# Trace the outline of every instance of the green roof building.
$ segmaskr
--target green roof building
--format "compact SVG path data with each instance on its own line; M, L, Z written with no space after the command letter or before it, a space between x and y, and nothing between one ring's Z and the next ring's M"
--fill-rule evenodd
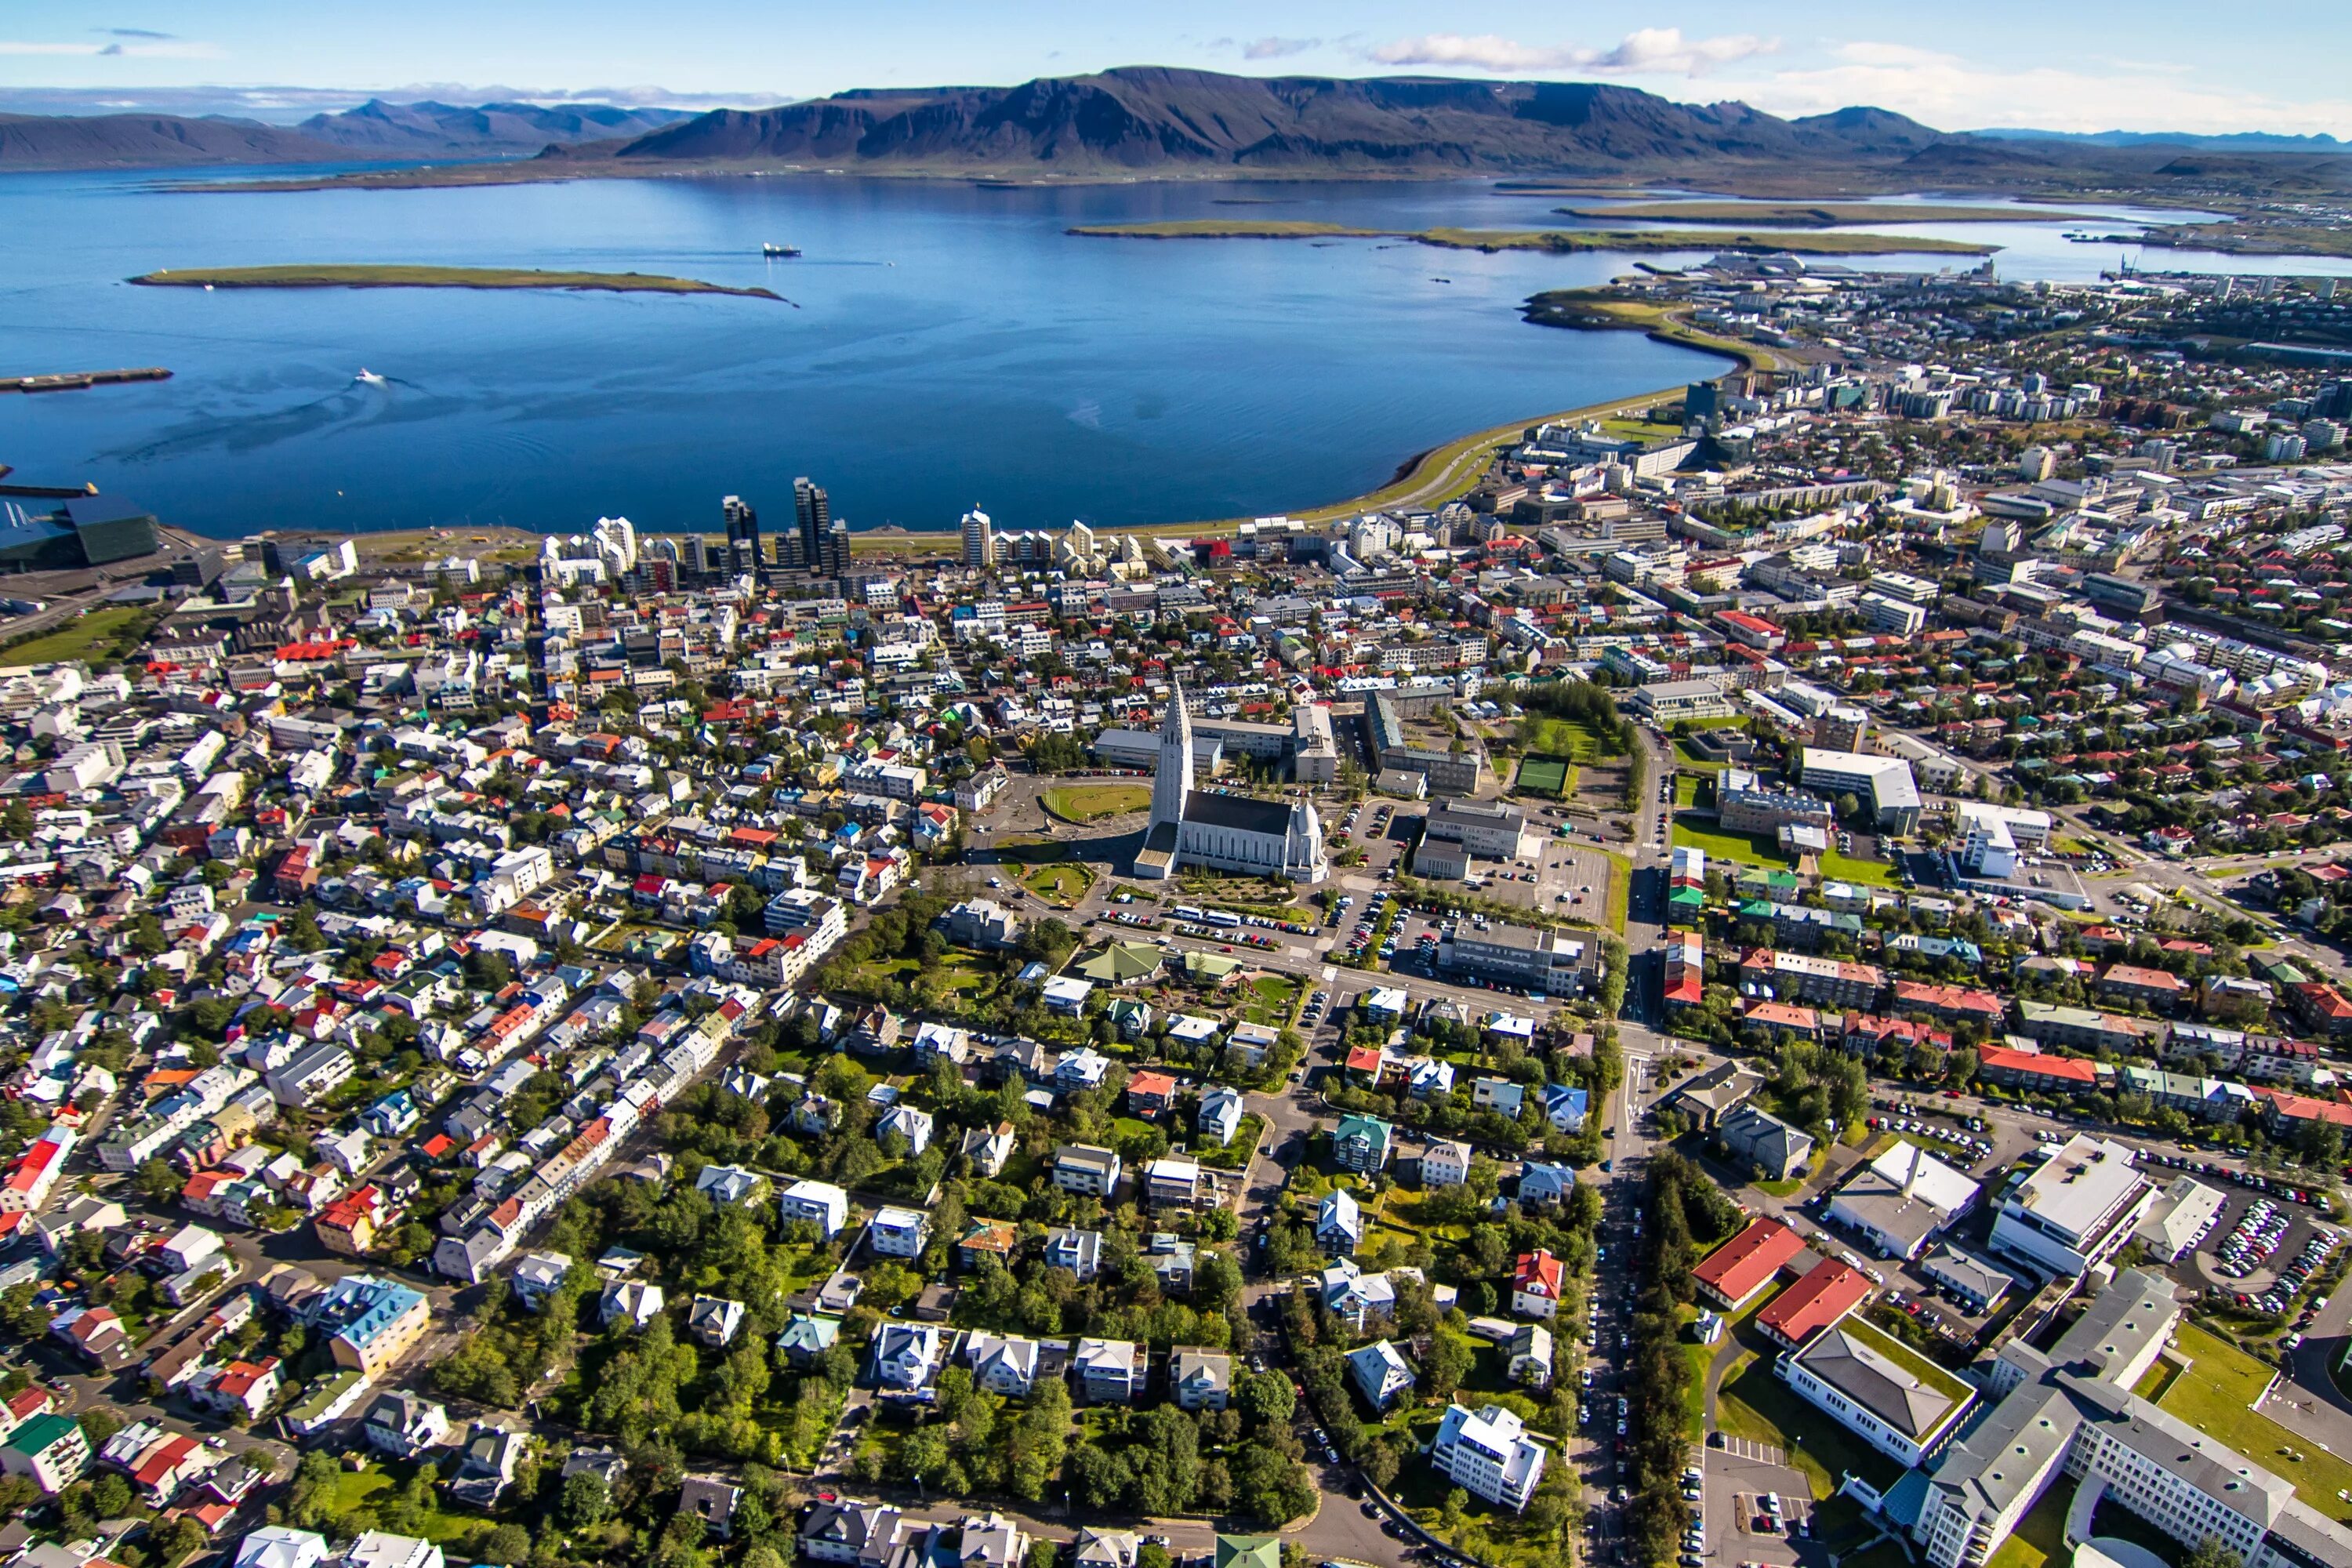
M54 1496L84 1472L90 1460L90 1447L79 1422L68 1416L51 1413L32 1417L18 1426L0 1452L0 1472L30 1478L46 1494Z
M1366 1173L1378 1172L1385 1166L1394 1147L1391 1125L1378 1118L1351 1112L1342 1117L1333 1136L1334 1161L1344 1169Z
M1280 1545L1278 1538L1271 1536L1243 1536L1220 1533L1215 1538L1213 1568L1281 1568Z

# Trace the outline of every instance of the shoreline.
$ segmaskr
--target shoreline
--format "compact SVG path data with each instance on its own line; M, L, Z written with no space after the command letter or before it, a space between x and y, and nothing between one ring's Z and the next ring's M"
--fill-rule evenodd
M1538 414L1458 436L1405 458L1386 484L1352 497L1279 514L1310 524L1400 506L1435 507L1467 491L1494 452L1535 424L1606 417L1679 396L1681 385L1633 393L1567 410ZM1744 369L1779 369L1780 357L1767 349L1696 331L1673 309L1607 299L1600 289L1562 289L1538 294L1521 304L1522 318L1531 324L1573 331L1638 331L1656 342L1715 355ZM452 527L392 531L352 536L362 553L386 554L439 544L449 548L474 541L536 552L535 540L550 536L505 525L494 527ZM962 540L954 527L919 531L894 524L851 533L852 557L960 558ZM1099 528L1097 531L1160 538L1229 536L1252 517L1237 517ZM645 530L640 536L677 538L704 530L675 532Z

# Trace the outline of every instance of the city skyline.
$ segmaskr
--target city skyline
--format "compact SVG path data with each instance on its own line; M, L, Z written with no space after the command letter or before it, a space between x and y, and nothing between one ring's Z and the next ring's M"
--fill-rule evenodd
M1796 12L1695 0L1638 30L1592 16L1543 22L1493 5L1204 5L1164 22L1050 3L1007 20L921 0L893 6L889 27L815 7L702 0L648 36L612 0L476 9L427 0L394 13L333 15L274 0L234 5L129 4L105 10L34 0L0 23L0 108L15 111L234 113L282 121L370 97L599 99L698 109L761 106L862 87L996 84L1145 63L1269 76L1417 74L1614 81L1684 100L1738 100L1783 116L1872 104L1949 130L2023 127L2076 132L2113 130L2352 135L2352 101L2330 69L2340 50L2279 47L2281 37L2345 38L2341 13L2298 1L2266 12L2263 30L2230 30L2209 9L2168 2L2139 7L2126 39L2103 17L1996 0L1963 12L1892 14L1842 0Z

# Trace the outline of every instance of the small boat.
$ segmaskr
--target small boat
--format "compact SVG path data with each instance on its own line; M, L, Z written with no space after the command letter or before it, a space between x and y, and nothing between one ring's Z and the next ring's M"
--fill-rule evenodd
M386 378L381 374L363 368L355 375L354 380L359 383L371 385L383 385L386 384Z
M770 258L799 257L802 253L800 247L771 242L762 245L762 255Z

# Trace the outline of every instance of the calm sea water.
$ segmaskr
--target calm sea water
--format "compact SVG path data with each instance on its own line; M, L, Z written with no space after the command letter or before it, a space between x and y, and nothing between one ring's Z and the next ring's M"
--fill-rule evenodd
M567 532L615 514L650 529L717 528L720 496L740 492L774 525L789 516L791 479L812 475L855 527L946 528L976 503L1005 528L1163 522L1301 509L1372 489L1410 455L1467 430L1710 374L1722 362L1624 333L1574 333L1523 324L1516 306L1537 289L1599 281L1628 268L1628 257L1485 256L1373 242L1126 241L1067 237L1069 224L1255 215L1387 228L1556 226L1553 199L1502 195L1483 184L1254 184L999 190L961 184L813 177L595 181L485 190L224 195L162 192L149 175L72 174L0 178L0 374L163 364L171 382L0 400L0 458L27 482L96 482L195 532L500 524ZM389 261L661 272L775 289L790 305L749 299L439 290L188 291L130 287L122 279L157 268L307 261ZM1926 226L1911 232L1994 238L2011 275L2088 276L2115 256L2060 239L2060 225ZM764 261L762 241L800 245L801 259ZM1875 264L1941 267L1949 258L1915 256Z

